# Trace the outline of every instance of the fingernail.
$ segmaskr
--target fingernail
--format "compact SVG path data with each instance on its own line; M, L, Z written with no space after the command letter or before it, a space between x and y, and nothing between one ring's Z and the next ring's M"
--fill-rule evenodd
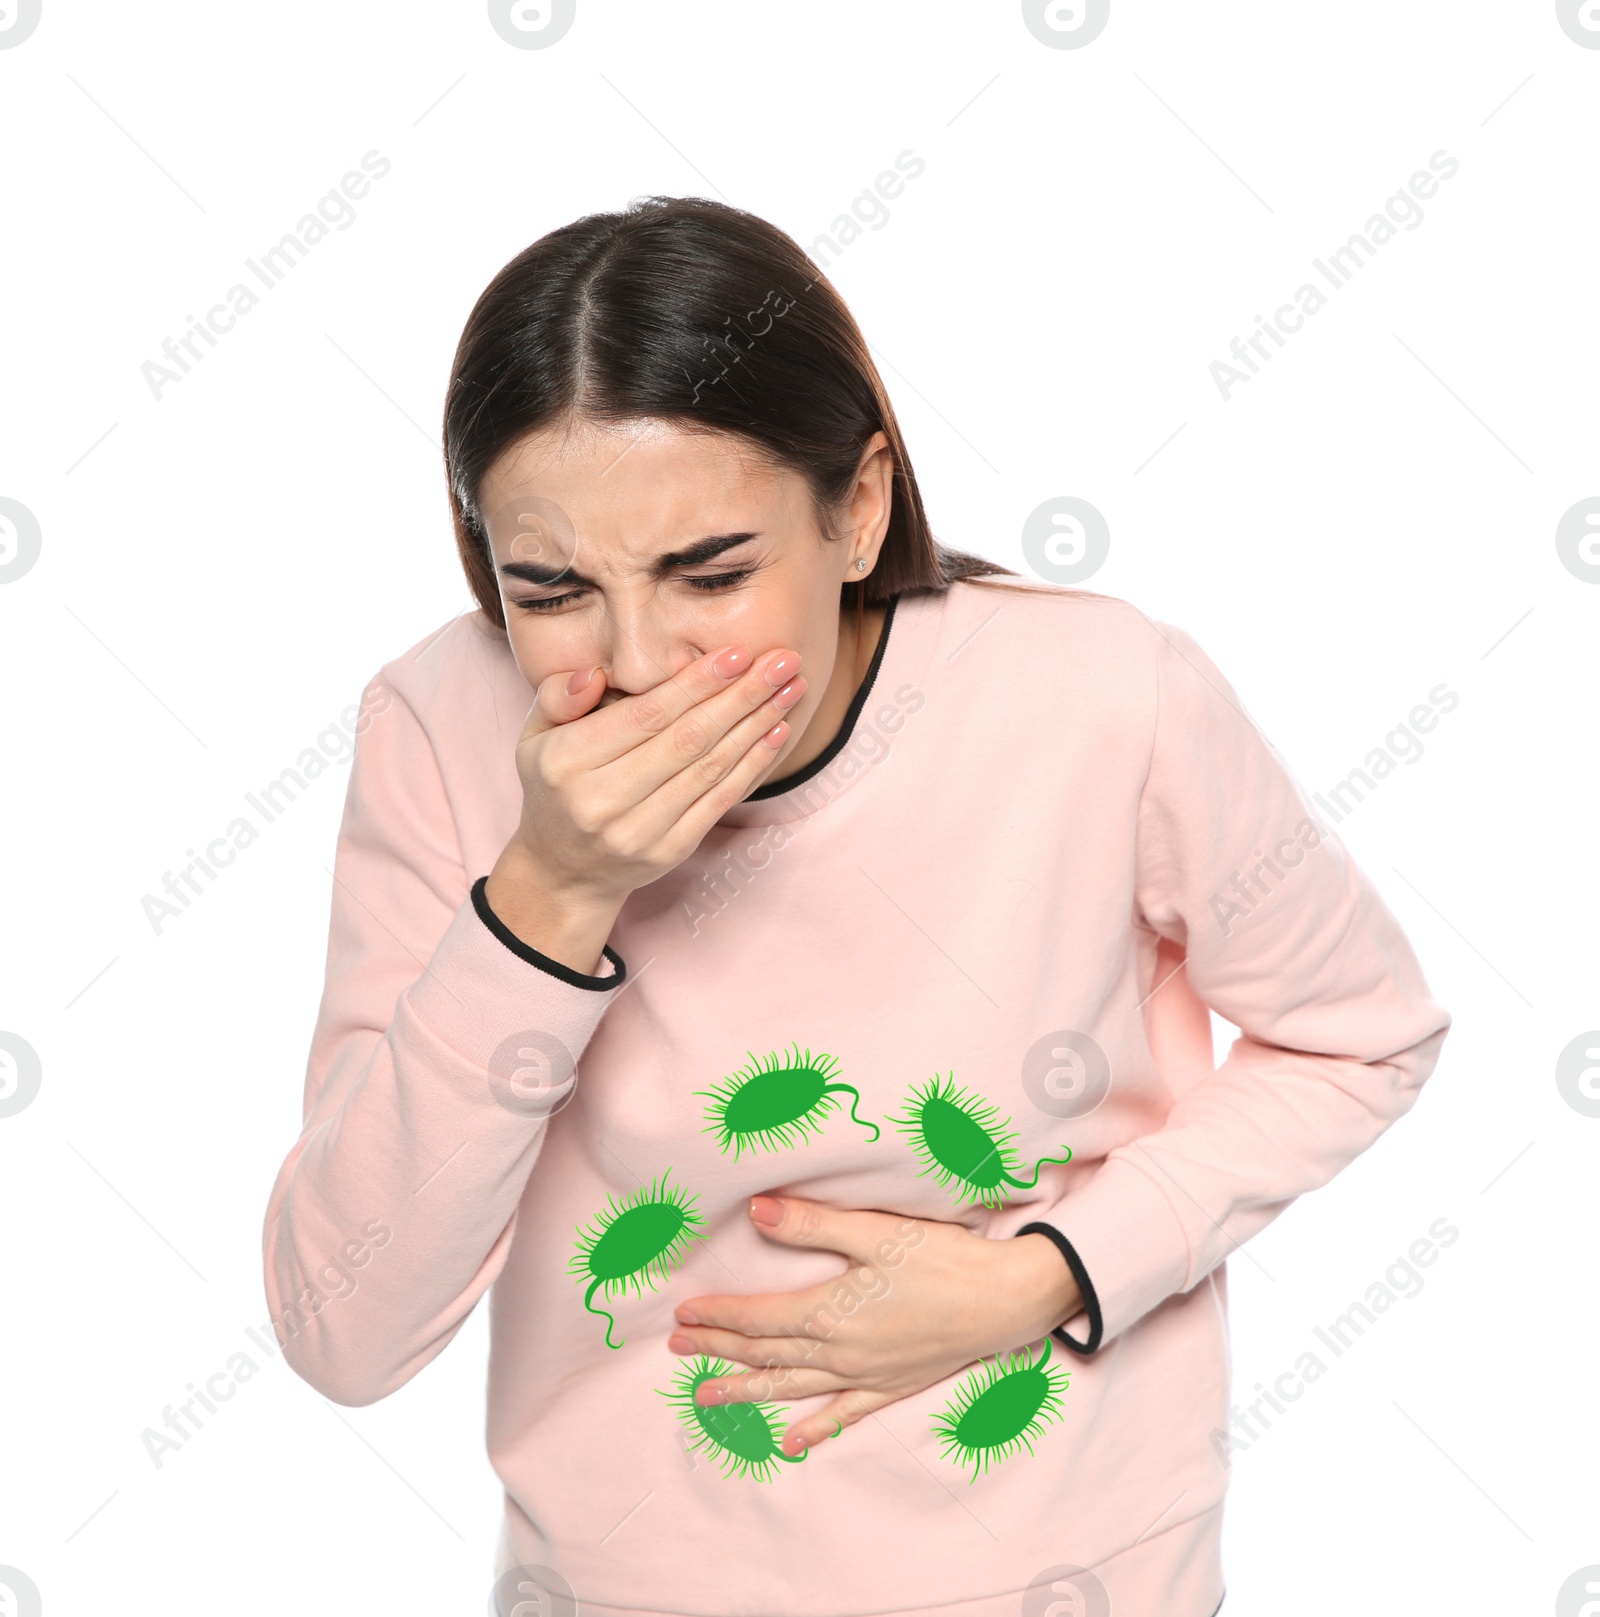
M712 666L719 675L725 678L733 677L748 660L749 654L745 647L733 646L723 650L713 661Z
M798 671L800 661L797 655L786 652L766 668L764 677L769 684L776 688L785 685Z
M808 684L802 676L796 676L774 695L773 702L780 709L785 709L797 703L805 693Z
M567 693L574 696L582 692L592 680L595 668L591 667L574 672L567 682Z
M791 729L786 721L781 721L762 736L763 742L774 750L781 748Z
M686 1306L680 1306L676 1311L676 1316L678 1323L686 1325L699 1325L703 1323L699 1316Z
M784 1216L784 1208L782 1202L770 1196L759 1195L751 1199L750 1208L751 1217L755 1222L770 1227L776 1227L782 1223Z

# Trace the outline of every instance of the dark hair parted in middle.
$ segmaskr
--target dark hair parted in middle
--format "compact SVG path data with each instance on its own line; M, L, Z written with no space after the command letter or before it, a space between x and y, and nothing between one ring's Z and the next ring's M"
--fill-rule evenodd
M637 198L623 211L588 215L548 233L505 264L482 293L467 320L454 359L444 413L444 454L458 550L474 596L494 625L505 628L478 492L486 471L503 452L531 431L585 418L608 426L643 417L671 421L681 429L737 434L806 479L820 530L831 540L857 478L866 445L879 430L886 434L894 464L891 519L876 567L864 580L841 585L841 603L859 608L902 592L939 591L958 579L1017 573L985 558L942 546L934 539L897 420L861 331L831 283L791 237L754 214L702 197Z

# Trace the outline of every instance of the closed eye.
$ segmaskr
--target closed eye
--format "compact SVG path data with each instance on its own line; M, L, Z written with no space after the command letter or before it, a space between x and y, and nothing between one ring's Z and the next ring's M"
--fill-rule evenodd
M752 575L757 569L751 566L718 574L687 577L681 580L691 588L706 592L712 592L732 588ZM511 604L520 609L535 613L549 611L579 598L581 591L570 591L564 594L550 597L513 600Z

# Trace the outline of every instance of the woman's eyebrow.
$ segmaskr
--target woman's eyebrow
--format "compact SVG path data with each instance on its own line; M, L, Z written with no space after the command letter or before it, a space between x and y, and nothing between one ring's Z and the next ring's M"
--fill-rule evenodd
M703 538L693 542L678 552L668 552L657 558L653 570L659 574L676 566L691 565L702 563L741 543L760 536L757 532L736 532Z
M759 532L749 531L710 536L696 540L679 550L663 553L651 565L652 574L659 577L676 567L701 564L742 543L760 536ZM521 561L502 564L499 569L503 575L536 585L559 584L593 585L595 581L574 568Z

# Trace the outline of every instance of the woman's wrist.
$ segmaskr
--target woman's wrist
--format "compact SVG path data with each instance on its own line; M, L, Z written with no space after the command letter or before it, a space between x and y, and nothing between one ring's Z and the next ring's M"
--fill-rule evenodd
M621 907L622 899L563 884L542 868L527 846L514 837L501 852L485 883L484 897L497 919L519 940L561 964L586 975L597 975L603 962L603 951Z
M1034 1341L1056 1330L1084 1309L1084 1300L1075 1279L1054 1242L1034 1232L997 1243L1008 1251L1011 1300L1023 1325L1028 1328L1028 1334L1018 1340Z

